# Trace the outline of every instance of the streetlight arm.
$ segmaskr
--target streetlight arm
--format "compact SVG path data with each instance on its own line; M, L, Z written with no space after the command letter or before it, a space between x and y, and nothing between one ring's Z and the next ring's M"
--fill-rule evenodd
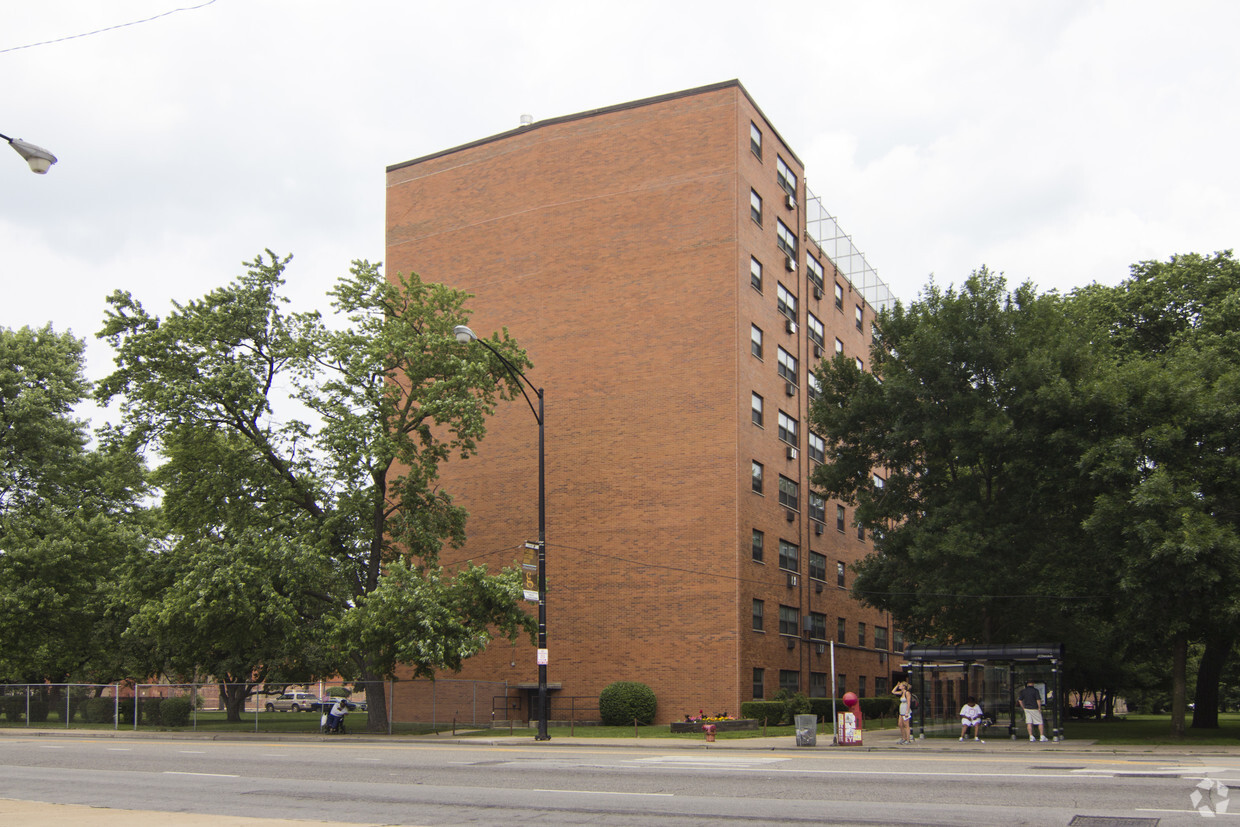
M8 142L18 154L26 160L32 171L38 174L45 174L51 166L57 162L57 158L48 150L20 139L14 139L0 133L0 138Z
M454 335L458 342L464 344L472 342L476 342L482 345L499 358L516 381L530 408L539 424L542 425L542 417L524 387L529 386L541 400L542 390L538 388L517 368L501 353L484 339L479 338L468 326L459 325L454 328Z

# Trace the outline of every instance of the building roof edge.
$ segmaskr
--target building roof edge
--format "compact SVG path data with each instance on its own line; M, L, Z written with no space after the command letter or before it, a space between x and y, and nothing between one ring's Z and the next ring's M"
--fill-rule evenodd
M788 146L738 78L726 81L585 111L539 121L406 161L386 166L386 172L392 172L428 161L536 129L624 110L638 108L680 98L690 97L732 87L736 87L760 114L786 148ZM803 163L789 147L788 150L803 168Z

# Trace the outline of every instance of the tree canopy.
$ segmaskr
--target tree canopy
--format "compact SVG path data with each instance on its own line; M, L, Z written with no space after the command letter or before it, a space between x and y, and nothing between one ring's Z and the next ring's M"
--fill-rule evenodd
M155 472L174 545L171 575L140 617L147 630L183 650L205 670L253 682L265 669L322 674L329 669L366 683L371 726L387 726L382 680L407 659L420 670L455 667L498 633L514 636L530 628L515 572L443 571L437 557L443 544L463 541L466 514L438 484L438 466L452 455L471 455L497 402L519 392L511 375L488 350L457 344L451 329L468 321L467 294L408 275L387 282L374 264L358 260L330 292L337 315L328 321L315 312L287 312L281 290L288 260L267 251L227 286L175 307L165 319L150 315L128 292L113 293L103 332L117 352L117 369L99 385L100 400L120 399L126 432L134 443L156 449L162 460ZM489 343L515 366L530 366L518 345L501 331Z

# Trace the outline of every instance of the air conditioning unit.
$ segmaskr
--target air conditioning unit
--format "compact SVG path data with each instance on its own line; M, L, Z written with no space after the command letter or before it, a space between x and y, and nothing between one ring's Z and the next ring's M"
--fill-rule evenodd
M787 333L794 334L797 332L797 327L796 322L791 319L785 319L785 328Z
M798 451L796 447L789 445L786 451L788 460L793 460L797 459L798 455Z
M786 270L791 271L796 271L796 263L794 259L790 256L786 256L785 261Z
M791 193L786 193L786 206L790 209L795 209L797 205L796 196Z
M796 639L791 637L787 638L786 647L789 651L790 650L794 649L796 644Z
M819 522L814 522L814 531L816 535L822 535L824 530L823 524Z
M787 586L790 588L796 587L798 583L798 575L790 573L787 576Z
M820 582L815 584L815 592L821 594L824 588L822 583Z
M786 510L786 520L789 522L793 522L796 517L796 513L790 510Z
M814 344L813 350L815 358L821 358L823 355L823 350L822 345Z
M823 295L823 291L821 287L817 285L814 285L813 290L813 295L815 299L821 299Z
M796 395L796 385L791 382L786 382L785 389L786 394L788 397L792 397Z
M816 643L815 650L817 654L821 655L825 653L827 646L825 643Z

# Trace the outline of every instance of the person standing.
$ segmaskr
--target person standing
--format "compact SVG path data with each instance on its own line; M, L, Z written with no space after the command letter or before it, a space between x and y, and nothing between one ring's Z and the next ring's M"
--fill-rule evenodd
M972 728L974 732L974 740L980 743L984 743L980 736L983 711L971 695L960 711L962 729L959 741L965 741L968 729Z
M891 693L900 697L898 719L898 724L901 737L899 744L912 744L911 731L911 699L912 695L910 686L907 681L900 681Z
M1033 680L1029 679L1017 698L1017 702L1023 711L1030 741L1048 741L1044 731L1041 694L1034 684ZM1033 731L1035 725L1038 729L1039 738L1035 738Z

